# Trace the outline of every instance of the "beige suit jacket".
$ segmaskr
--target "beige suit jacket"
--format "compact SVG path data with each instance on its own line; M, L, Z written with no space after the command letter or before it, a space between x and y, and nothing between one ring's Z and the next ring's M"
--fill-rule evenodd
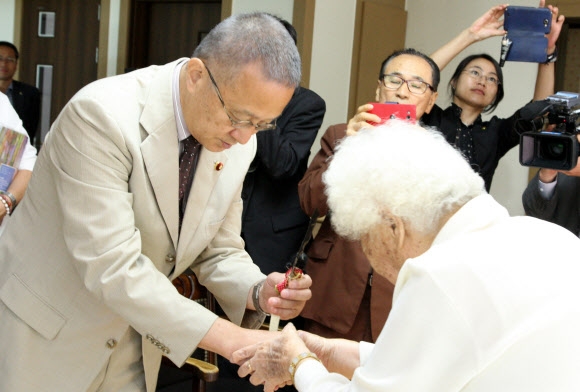
M0 241L0 351L7 362L1 362L0 390L84 391L106 363L116 344L130 326L143 336L143 357L148 391L154 391L161 356L164 352L175 364L183 364L216 319L214 314L177 293L170 281L191 265L201 282L213 292L231 320L240 324L245 313L246 298L251 285L264 277L245 251L240 235L242 181L256 150L255 136L247 143L219 153L202 150L184 218L182 232L178 237L178 144L172 99L172 78L175 62L93 82L75 95L57 118L41 151L25 197L15 212L10 226ZM215 162L223 162L223 170L215 170ZM27 238L37 239L31 245Z

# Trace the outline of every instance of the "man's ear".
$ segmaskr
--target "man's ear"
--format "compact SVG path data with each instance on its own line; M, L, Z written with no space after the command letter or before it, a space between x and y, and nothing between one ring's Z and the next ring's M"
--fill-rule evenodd
M380 79L377 83L377 86L375 94L375 102L379 102L380 94L381 84Z
M186 65L185 73L186 81L186 85L189 91L192 91L197 82L202 79L204 70L205 72L205 67L202 61L198 58L191 58Z
M431 95L430 99L425 109L425 113L429 114L436 101L438 96L438 92L433 92Z

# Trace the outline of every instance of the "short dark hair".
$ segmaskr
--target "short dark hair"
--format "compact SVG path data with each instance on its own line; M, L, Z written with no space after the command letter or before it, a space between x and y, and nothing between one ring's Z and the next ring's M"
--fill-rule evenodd
M455 70L448 85L452 100L455 94L455 89L453 86L453 82L456 82L462 72L467 66L470 62L476 59L481 58L487 60L493 64L499 81L497 92L496 96L493 102L487 107L483 111L483 113L492 112L498 105L504 96L503 81L503 74L501 68L498 63L494 58L489 55L484 53L476 54L468 56L461 61Z
M17 48L13 43L6 41L0 41L0 46L5 46L10 48L15 52L15 56L18 61L19 58L19 53Z
M392 53L382 62L379 75L379 79L381 78L388 63L393 59L399 56L404 55L410 55L419 57L423 59L428 63L431 68L432 72L432 85L433 91L437 91L438 86L440 81L440 70L437 64L430 57L423 53L415 49L411 48L404 48L406 49L397 50Z
M269 14L273 17L279 21L286 29L292 38L295 44L297 44L297 33L294 27L291 23L284 19L276 15L272 14Z

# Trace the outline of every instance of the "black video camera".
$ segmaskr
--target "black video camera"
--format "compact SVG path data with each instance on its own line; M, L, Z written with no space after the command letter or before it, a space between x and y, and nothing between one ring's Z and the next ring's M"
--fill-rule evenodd
M578 122L580 110L571 110L580 104L580 97L578 93L564 92L558 92L545 100L532 102L521 109L521 118L516 124L516 128L521 132L520 139L520 165L568 171L576 166L580 152L580 146L576 135L580 133ZM554 124L555 128L550 131L544 131L545 125Z

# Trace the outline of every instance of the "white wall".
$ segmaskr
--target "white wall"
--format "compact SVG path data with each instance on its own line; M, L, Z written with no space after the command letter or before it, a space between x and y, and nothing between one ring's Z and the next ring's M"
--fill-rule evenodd
M343 123L347 121L352 52L353 44L354 19L356 8L356 0L316 0L310 80L310 88L321 96L326 102L326 113L321 129L312 149L312 156L320 149L319 139L329 126L338 123Z
M316 0L313 46L310 81L310 88L322 96L327 104L327 113L319 137L329 125L345 122L347 118L353 36L356 0ZM497 2L493 0L406 0L408 15L406 45L430 53L471 23ZM501 161L495 176L491 192L498 201L507 207L512 215L522 215L521 194L527 183L527 169L518 164L518 148L514 148ZM532 64L507 62L504 68L504 75L506 96L494 114L501 117L510 115L532 97L537 65ZM292 21L293 0L233 0L233 13L261 10L273 13ZM14 0L0 0L0 40L14 40ZM108 60L108 75L114 75L117 53L117 38L118 26L114 21L118 18L120 0L111 0L111 19ZM500 38L496 37L473 45L459 57L478 52L486 52L497 58L500 50ZM446 85L459 60L455 60L443 72L439 104L448 105ZM537 6L537 0L518 0L517 5ZM313 147L314 153L319 149L318 138Z
M13 42L14 38L14 24L15 0L0 0L0 41L6 41Z
M118 44L119 24L118 22L120 17L120 0L110 0L109 30L108 44L107 63L107 76L113 76L116 74L117 66Z
M268 0L233 0L232 5L232 13L235 14L257 11L268 12L283 18L291 22L293 14L293 0L274 0L276 1Z

